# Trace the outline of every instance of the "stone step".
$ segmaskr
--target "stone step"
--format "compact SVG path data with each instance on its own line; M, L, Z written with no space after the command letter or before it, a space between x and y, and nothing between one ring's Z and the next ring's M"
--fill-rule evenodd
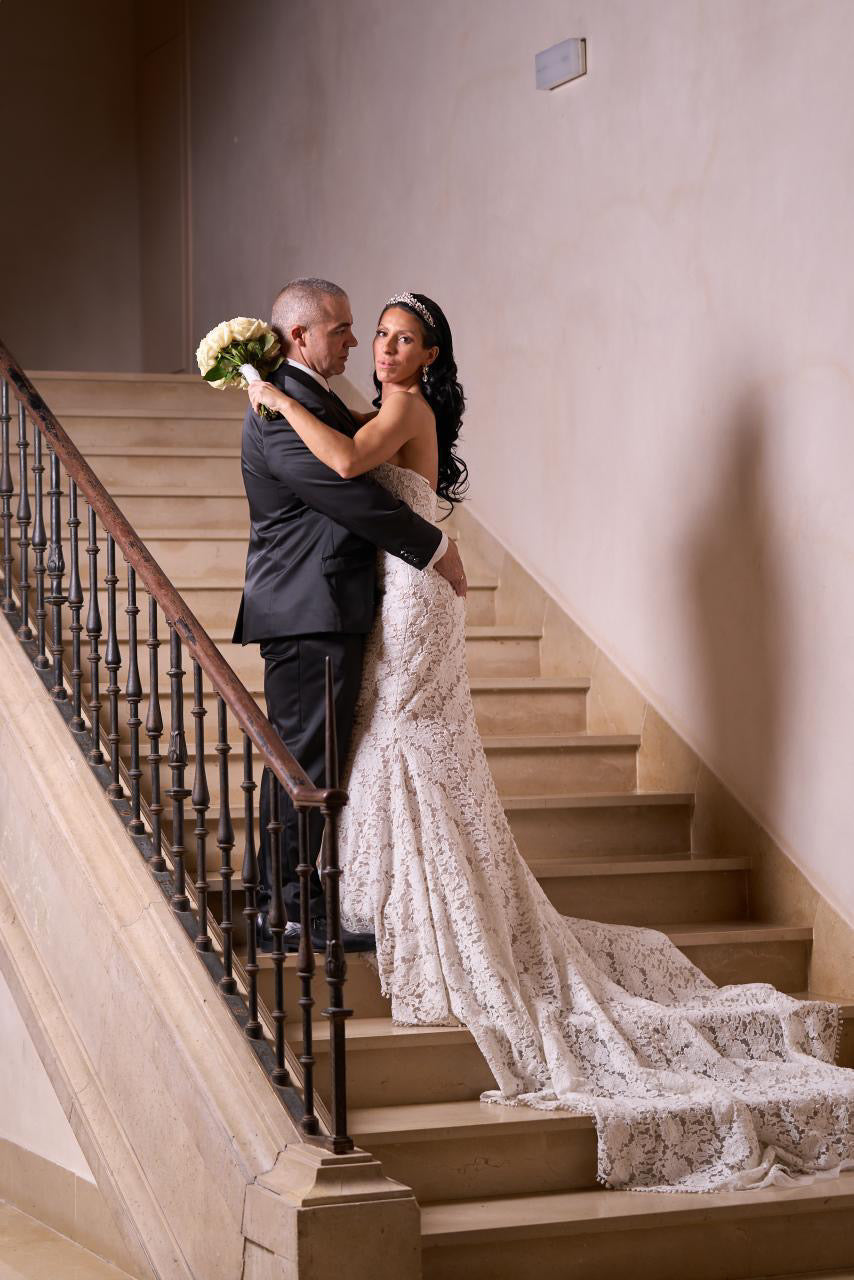
M480 729L483 734L510 735L523 734L534 724L545 733L584 732L586 725L586 701L591 681L586 678L568 678L564 680L547 677L496 678L475 676L471 681L472 696ZM233 747L242 746L241 735L235 730L230 739ZM205 701L210 713L214 709L215 695L211 694ZM213 721L212 716L205 724L209 727ZM259 702L263 707L263 699L259 692ZM142 658L147 664L147 652Z
M602 1190L577 1190L422 1203L421 1227L424 1280L566 1280L625 1280L627 1276L653 1277L657 1280L762 1280L767 1277L850 1276L854 1230L854 1172L805 1186L687 1195Z
M596 1136L590 1117L481 1103L477 1100L350 1109L348 1126L357 1146L373 1153L382 1163L385 1174L412 1187L420 1203L498 1196L564 1191L596 1185Z
M586 725L586 696L590 681L580 679L563 682L543 678L545 687L541 692L536 686L537 677L516 681L510 678L504 688L494 688L494 681L475 677L472 681L472 696L479 728L483 735L524 735L524 719L519 708L530 707L527 723L536 723L559 734L561 730L583 733ZM207 691L203 702L207 712L205 720L205 742L213 742L216 734L216 694ZM229 741L234 752L242 751L242 736L233 718L229 715ZM263 679L263 668L261 662L251 680L259 706L264 709L263 694L259 687ZM185 724L192 728L192 698L186 697L184 701ZM129 733L126 722L123 718L120 726L122 742L127 743ZM139 659L147 672L148 652L142 649ZM166 688L161 686L162 696L166 697ZM121 702L124 707L125 698L122 692ZM259 758L257 752L252 752L255 759Z
M111 449L130 455L131 450L157 450L171 447L227 449L232 452L240 450L243 423L240 417L218 418L196 418L153 416L94 416L83 413L64 412L61 416L61 424L85 457Z
M188 593L200 590L228 592L231 607L236 611L244 581L248 542L248 527L238 532L225 534L218 530L190 531L166 536L147 530L136 530L139 537L171 582L180 584L179 590L192 611L194 602ZM472 571L466 603L467 617L473 625L494 626L497 579L493 576ZM127 622L122 613L127 603L126 592L117 590L118 619L120 635L127 635ZM139 622L140 634L147 635L148 595L138 587L138 601L144 613ZM85 581L89 582L84 537L80 545L80 568ZM126 567L119 556L118 574L122 588L127 580ZM67 538L62 538L67 568L69 562L69 544ZM99 555L99 570L103 571L106 552L104 544ZM102 590L99 594L103 613L106 601L106 591Z
M131 526L137 531L144 528L166 531L177 535L182 532L192 538L195 529L215 530L244 535L249 523L249 507L244 493L225 495L193 495L186 493L175 493L167 496L157 493L127 491L129 486L123 484L121 493L117 492L112 495ZM68 515L63 502L63 520Z
M242 652L259 660L259 645L231 646L231 639L244 585L244 565L233 567L206 581L186 571L173 583L187 606L229 660ZM466 603L466 617L479 632L470 638L482 641L489 638L484 633L494 632L496 641L501 640L517 665L539 663L538 633L516 628L496 627L484 622L484 618L494 617L496 580L475 577L470 583ZM124 566L116 566L119 577L116 594L118 636L123 640L128 634L126 576ZM149 599L148 594L138 589L138 637L147 639ZM199 553L198 562L202 565L221 554L214 540L204 544L207 549ZM98 590L103 627L106 627L106 591ZM167 634L163 611L158 608L158 627L162 637ZM86 559L81 555L81 573L84 583L88 583ZM99 557L99 574L104 569L105 549L103 545ZM88 592L84 584L86 598L82 615L84 623L88 606ZM537 675L538 671L522 670L521 675Z
M123 510L123 497L155 493L166 499L180 494L218 497L245 497L238 453L233 451L225 456L211 456L210 450L197 450L193 453L171 449L158 452L136 453L131 456L107 453L89 455L87 459L99 480Z
M691 848L691 820L694 796L690 793L638 792L606 796L582 795L534 796L508 795L504 800L504 807L518 846L528 857L542 859L573 856L594 858L614 854L660 856L681 853Z
M205 383L200 375L190 374L102 374L37 371L28 375L54 414L61 418L63 414L74 413L90 416L158 416L212 419L242 419L247 401L245 393L235 389L219 391Z
M492 774L500 793L518 792L526 786L540 794L608 794L632 792L636 784L636 756L639 740L631 735L593 735L582 733L557 738L547 749L543 747L543 739L519 736L513 739L485 736L483 741ZM217 760L214 747L215 726L211 722L206 739L206 771L212 802L216 803L219 795ZM232 806L242 803L239 786L242 776L242 756L235 752L229 762L230 793ZM188 749L192 757L193 721L188 722ZM256 781L260 775L256 754ZM191 758L190 774L194 766Z
M627 859L686 855L691 846L690 830L693 795L689 793L637 793L603 795L566 795L551 797L503 796L504 808L521 852L529 860L621 858ZM243 849L243 805L232 814L236 835L236 848ZM208 815L209 825L218 822L218 809L213 805ZM234 769L240 768L239 757L232 756ZM517 829L517 818L521 813L525 820Z
M637 755L641 739L635 735L607 735L580 733L568 735L488 737L484 739L491 771L499 792L506 793L512 789L515 794L562 794L582 791L589 794L635 791L637 783Z
M534 726L542 734L579 732L587 728L587 696L590 686L589 678L562 678L546 676L494 677L472 677L471 687L481 732L506 735L530 732Z
M782 991L803 991L807 986L807 966L812 933L808 927L761 924L745 921L659 926L686 955L718 985L737 983L769 983ZM359 1018L390 1017L390 1005L381 994L376 972L362 956L348 955L347 1003ZM296 1012L299 993L295 957L288 957L286 963L286 1005ZM268 954L261 957L259 988L268 1007L272 999L272 966ZM235 865L239 866L241 858L235 857Z
M719 919L747 919L747 872L750 860L744 858L684 859L599 861L595 863L556 860L528 863L553 905L565 915L614 923L657 927L673 919L710 924ZM218 922L221 918L221 898L220 853L213 833L209 839L207 861L210 908ZM242 848L232 858L238 870L232 881L236 938L243 944L245 937L245 921L241 914L245 902L239 868L242 863ZM195 844L191 838L186 863L192 877L196 867Z

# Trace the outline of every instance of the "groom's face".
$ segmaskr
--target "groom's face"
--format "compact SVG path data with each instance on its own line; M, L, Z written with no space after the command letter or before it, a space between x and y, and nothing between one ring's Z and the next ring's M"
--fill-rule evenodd
M302 331L301 349L303 362L325 377L343 373L351 347L358 345L352 330L353 319L349 299L345 296L326 296L320 317Z

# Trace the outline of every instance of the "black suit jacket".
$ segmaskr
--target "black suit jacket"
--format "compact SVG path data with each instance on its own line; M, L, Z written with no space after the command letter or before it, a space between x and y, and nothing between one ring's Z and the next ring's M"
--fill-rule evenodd
M367 476L345 481L314 457L284 419L264 420L249 407L244 421L241 462L251 519L245 586L233 637L234 642L246 644L272 638L324 632L366 633L371 627L376 607L376 550L377 546L421 569L429 563L441 540L441 531ZM357 426L341 400L299 369L284 363L269 379L329 425L351 437Z

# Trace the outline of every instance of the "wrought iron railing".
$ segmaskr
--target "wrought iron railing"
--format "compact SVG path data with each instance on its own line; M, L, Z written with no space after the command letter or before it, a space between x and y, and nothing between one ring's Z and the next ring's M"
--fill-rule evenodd
M0 606L80 747L266 1071L276 1092L307 1138L341 1154L353 1149L347 1130L344 989L346 966L341 942L337 818L348 796L339 787L332 675L326 660L326 787L318 788L296 761L13 357L0 341L0 528L3 573ZM325 974L330 1000L322 1015L329 1020L329 1107L316 1096L312 1017L315 964L309 913L309 813L318 809L324 821L324 886L327 916ZM301 928L296 963L301 1021L301 1049L297 1056L285 1035L286 912L282 892L281 787L297 810ZM271 868L272 997L268 1007L259 999L259 961L255 928L259 875L253 748L280 786L271 785L268 830ZM241 870L246 926L244 955L236 948L233 892L235 830L230 801L230 717L242 736L243 849ZM217 921L209 899L210 791L205 766L205 687L215 695L219 811L214 836L220 858L221 912ZM142 688L138 588L147 594L148 693ZM117 548L126 563L127 639L119 643ZM185 651L192 661L193 748L188 752L183 665ZM168 633L168 727L160 700L162 618ZM17 402L17 468L12 465L10 386ZM80 570L81 503L85 503L87 591ZM187 838L194 840L195 882L187 882ZM139 731L148 739L146 779ZM101 535L105 543L105 572L99 581ZM83 632L88 642L88 682L84 675ZM106 599L106 643L101 608L101 595ZM196 821L188 833L187 800ZM162 767L169 769L169 787L163 788ZM126 752L122 754L122 726L127 732ZM186 785L192 756L192 786ZM12 525L17 524L17 557ZM64 542L68 549L67 586Z

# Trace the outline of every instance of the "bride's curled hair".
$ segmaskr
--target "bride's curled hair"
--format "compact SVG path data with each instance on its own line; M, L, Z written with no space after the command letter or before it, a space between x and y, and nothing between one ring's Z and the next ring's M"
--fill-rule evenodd
M404 300L396 299L391 305L408 310L418 321L426 347L438 346L438 354L426 371L426 377L421 383L422 393L435 414L438 445L438 472L437 495L452 506L462 501L468 486L468 468L455 449L460 430L465 404L463 387L458 380L451 331L446 317L437 303L424 294L416 293L411 295L433 319L433 325L415 308ZM373 402L378 409L381 403L381 384L374 373L374 383L378 393ZM387 305L379 318L391 307Z

